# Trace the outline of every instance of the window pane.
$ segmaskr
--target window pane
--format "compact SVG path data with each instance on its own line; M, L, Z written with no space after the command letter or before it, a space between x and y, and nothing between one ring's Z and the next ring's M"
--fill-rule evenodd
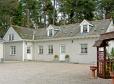
M16 53L16 46L12 46L10 47L11 49L10 54L13 55L17 54Z
M27 53L31 53L31 48L29 47L27 47Z
M14 34L9 34L9 40L14 40Z
M52 36L52 29L50 29L49 32L49 36Z
M11 34L12 40L14 40L14 34Z
M39 46L39 54L43 54L43 46Z
M65 45L61 45L61 53L65 53Z
M9 34L9 40L11 40L11 34Z
M87 25L83 25L83 32L85 32L86 34L87 30Z
M53 45L49 45L48 48L48 52L49 54L53 54Z
M81 53L87 53L87 44L81 44Z

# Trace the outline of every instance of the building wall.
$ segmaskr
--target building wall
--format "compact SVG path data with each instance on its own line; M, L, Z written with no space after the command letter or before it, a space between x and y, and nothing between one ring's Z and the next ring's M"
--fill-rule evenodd
M14 34L14 40L12 41L16 41L23 40L21 38L15 30L11 27L10 27L3 38L5 41L5 42L9 42L9 34Z
M29 60L27 56L28 56L27 53L27 47L31 47L30 53L29 57L30 55L31 57L32 58L34 53L33 52L33 42L32 42L27 41L23 42L23 48L24 60ZM34 48L34 50L35 50L35 49ZM32 60L32 59L31 59L31 60Z
M114 26L113 21L111 21L109 26L106 32L109 32L114 31Z
M0 58L3 58L3 43L0 43Z
M4 59L7 60L11 60L11 61L15 60L16 61L17 60L22 61L23 53L23 42L7 42L9 43L4 43ZM11 55L10 52L11 54L11 46L16 46L16 54L15 55Z
M93 47L94 42L99 38L86 38L84 39L78 39L72 40L74 39L69 40L65 40L53 41L37 42L34 42L33 51L34 55L33 53L33 60L46 61L53 61L54 59L54 55L59 55L60 57L60 45L63 44L64 44L66 49L65 50L65 55L68 55L66 54L70 55L70 62L79 63L96 63L97 56L96 52L97 53L96 49L97 48ZM81 54L81 45L79 45L85 43L83 44L87 43L88 45L88 53L86 54ZM54 53L50 55L48 53L48 45L53 45L53 49L54 51L53 50ZM39 45L43 45L44 51L45 52L41 55L38 53L39 49Z

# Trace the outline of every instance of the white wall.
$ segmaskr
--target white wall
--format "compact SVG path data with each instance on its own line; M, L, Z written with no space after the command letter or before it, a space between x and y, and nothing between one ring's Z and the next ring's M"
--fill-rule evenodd
M7 60L12 60L10 61L17 60L22 61L23 51L23 42L11 42L7 43L4 43L4 59ZM11 53L10 48L12 46L16 46L16 55L10 55L10 51Z
M109 32L114 31L114 26L113 21L111 21L109 26L106 32Z
M0 58L3 58L3 43L0 43Z
M80 24L80 33L83 33L83 25L87 25L87 32L91 31L90 30L89 25L93 25L88 22L89 21L83 20Z
M72 38L71 40L56 41L40 42L35 42L34 45L33 50L34 48L33 52L34 51L33 59L35 60L46 61L52 61L54 59L54 55L60 55L60 45L63 44L64 44L66 49L66 53L64 53L70 55L70 62L83 63L96 63L97 52L96 47L93 47L94 42L99 38L89 38L91 39L87 38L89 39L85 38L87 39L77 39L73 40L73 44L72 42ZM83 42L84 44L87 43L88 45L88 53L86 54L81 54L80 51L81 53L81 48L80 44L82 44ZM54 49L54 54L50 55L48 53L48 45L53 45ZM39 55L38 50L39 52L38 47L39 45L43 45L44 49L44 51L43 55Z
M26 43L26 41L22 44L24 45L23 48L24 60L27 60L27 46L31 47L31 55L33 58L33 42L29 42L27 41Z
M9 34L14 34L14 41L17 41L22 40L20 36L19 36L17 32L15 32L15 30L11 27L10 27L3 38L7 43L9 40Z

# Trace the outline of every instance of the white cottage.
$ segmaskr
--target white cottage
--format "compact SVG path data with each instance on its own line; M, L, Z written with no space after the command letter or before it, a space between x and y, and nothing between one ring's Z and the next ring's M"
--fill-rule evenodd
M0 38L0 62L3 62L4 58L3 60L3 42L4 42L2 38Z
M91 21L84 20L80 23L73 24L61 26L57 26L51 25L47 28L37 29L33 29L16 26L13 26L9 28L3 39L5 40L4 47L4 56L5 60L22 60L22 61L26 60L30 60L47 61L52 61L54 60L54 56L57 55L59 56L59 61L65 61L65 56L68 55L69 55L70 60L69 60L70 62L79 63L96 63L96 48L93 47L94 42L97 40L98 40L100 34L104 33L112 29L113 24L108 18L107 20L103 20Z

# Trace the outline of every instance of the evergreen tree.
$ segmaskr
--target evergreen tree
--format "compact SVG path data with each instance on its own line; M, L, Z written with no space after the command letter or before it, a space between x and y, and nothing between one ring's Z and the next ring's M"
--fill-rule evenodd
M65 17L68 17L68 20L70 23L80 21L84 19L91 20L93 20L94 14L93 13L95 10L95 1L93 0L60 0L61 2L60 8L60 12L62 12Z
M105 14L106 18L110 18L112 16L114 16L114 15L110 15L113 14L114 8L114 0L101 0L101 10L104 10L105 12Z

